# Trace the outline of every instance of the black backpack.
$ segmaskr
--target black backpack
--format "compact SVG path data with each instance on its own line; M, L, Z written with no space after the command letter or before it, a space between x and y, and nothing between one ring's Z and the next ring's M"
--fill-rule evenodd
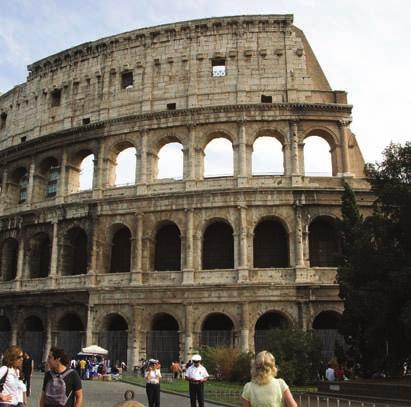
M8 374L8 367L6 371L6 372L2 378L0 380L0 394L3 391L4 385L5 382Z

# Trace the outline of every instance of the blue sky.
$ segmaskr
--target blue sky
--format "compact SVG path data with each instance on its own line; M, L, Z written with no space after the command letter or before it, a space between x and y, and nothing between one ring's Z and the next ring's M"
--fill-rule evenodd
M404 0L321 0L207 0L176 0L170 1L150 0L102 0L98 1L84 0L0 0L0 92L5 92L26 79L26 65L45 57L81 43L139 28L185 20L215 16L250 14L294 14L294 23L304 31L333 89L348 91L349 103L354 104L352 129L356 135L366 161L378 160L383 149L390 141L403 142L411 139L408 119L411 109L411 2Z

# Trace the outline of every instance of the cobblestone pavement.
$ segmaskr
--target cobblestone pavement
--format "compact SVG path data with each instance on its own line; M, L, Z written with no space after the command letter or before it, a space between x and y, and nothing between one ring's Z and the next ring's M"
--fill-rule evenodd
M117 382L89 381L83 381L85 400L83 407L114 407L116 403L122 401L125 390L133 390L135 394L135 399L147 407L148 404L144 388L125 383ZM174 395L165 393L161 393L161 407L190 407L189 398L182 396ZM44 374L36 372L33 376L32 395L29 399L28 407L38 407L41 391L41 387ZM205 403L205 407L215 407L217 404Z

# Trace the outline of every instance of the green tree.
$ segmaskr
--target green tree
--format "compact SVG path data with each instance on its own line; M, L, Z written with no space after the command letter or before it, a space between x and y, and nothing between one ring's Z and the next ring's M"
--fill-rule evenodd
M411 144L406 142L405 146L390 144L384 152L384 160L379 164L367 165L366 170L375 196L374 215L365 221L359 213L354 194L350 187L346 184L342 198L342 212L341 233L343 258L338 271L338 281L340 285L340 297L344 300L345 308L339 330L351 341L354 355L359 355L365 375L386 369L391 375L400 375L402 362L410 353L409 345L411 337L411 305L409 292L411 288L410 247L411 215L410 210Z

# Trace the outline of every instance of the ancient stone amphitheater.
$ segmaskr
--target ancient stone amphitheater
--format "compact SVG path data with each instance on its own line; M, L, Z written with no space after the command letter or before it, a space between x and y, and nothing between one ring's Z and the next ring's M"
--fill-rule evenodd
M336 259L340 250L336 229L343 183L348 182L356 191L364 212L369 210L371 201L363 171L363 158L350 127L352 106L347 103L346 92L332 90L303 32L293 25L292 15L262 15L201 19L136 30L76 46L29 65L27 81L0 96L0 166L1 188L0 217L0 348L18 342L40 363L52 345L63 346L72 355L85 345L98 344L109 349L111 360L123 360L133 367L141 357L159 357L165 366L173 359L187 359L203 345L223 344L253 351L263 348L269 328L291 327L318 332L325 342L324 352L331 352L336 326L342 307L336 283ZM216 139L227 139L232 149L232 173L225 176L204 176L206 147ZM282 170L279 174L256 174L253 170L256 159L254 146L261 137L279 141ZM314 135L328 143L331 172L328 176L308 175L304 163L305 143ZM171 143L181 143L182 178L159 178L159 151ZM128 148L135 152L126 170L133 176L133 183L120 186L116 180L118 156ZM92 184L82 188L83 164L87 159L92 168Z

